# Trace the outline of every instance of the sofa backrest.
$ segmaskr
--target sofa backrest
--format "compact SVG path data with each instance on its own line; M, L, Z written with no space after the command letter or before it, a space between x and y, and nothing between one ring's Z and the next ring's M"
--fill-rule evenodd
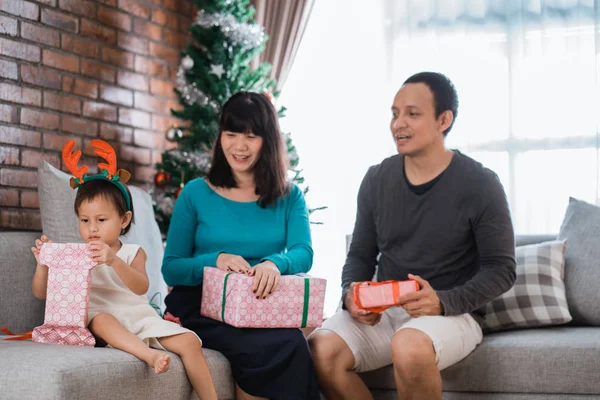
M0 327L5 327L14 332L22 332L29 331L43 323L44 315L45 301L36 299L32 294L31 283L36 266L36 262L31 250L35 240L41 236L40 232L10 231L0 233Z
M556 240L557 236L555 235L541 234L539 235L520 235L516 236L515 241L516 247L521 246L540 243L548 241ZM352 239L352 235L348 234L346 237L346 254L348 253Z
M518 247L532 244L536 244L549 241L553 241L557 239L557 235L549 235L546 234L542 235L522 235L516 237L516 246Z

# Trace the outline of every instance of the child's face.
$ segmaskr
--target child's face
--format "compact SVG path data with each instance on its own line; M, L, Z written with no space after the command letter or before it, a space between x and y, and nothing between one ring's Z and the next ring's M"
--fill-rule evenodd
M79 227L81 238L86 242L97 240L101 240L110 246L117 242L122 229L128 225L131 218L131 212L127 212L124 216L120 216L114 204L109 200L100 195L88 201L84 201L80 206L78 211Z

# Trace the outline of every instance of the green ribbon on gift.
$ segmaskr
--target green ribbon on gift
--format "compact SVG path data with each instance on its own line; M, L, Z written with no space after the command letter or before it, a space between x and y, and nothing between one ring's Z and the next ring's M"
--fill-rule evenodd
M156 292L151 298L149 301L149 303L151 306L157 313L161 318L163 317L163 313L162 313L160 305L162 304L162 295L160 292ZM154 300L156 296L159 296L158 303L157 305L154 301Z
M222 318L222 321L225 322L225 309L226 303L227 283L230 275L232 275L232 273L227 273L224 278L224 283L222 299L222 310L221 314Z
M309 308L310 288L310 280L308 277L304 277L304 301L302 319L301 328L305 328L307 325ZM221 317L223 322L225 322L226 295L227 293L227 284L229 277L234 273L227 273L224 278L224 283L222 299L222 306Z
M302 320L302 328L305 328L307 324L309 305L310 283L310 281L308 277L304 277L304 306Z

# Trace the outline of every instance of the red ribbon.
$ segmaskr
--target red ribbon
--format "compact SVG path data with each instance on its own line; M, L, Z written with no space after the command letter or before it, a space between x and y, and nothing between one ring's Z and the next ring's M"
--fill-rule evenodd
M7 335L12 336L16 336L14 337L3 339L6 340L26 340L31 339L32 335L32 331L28 332L16 334L12 333L11 331L4 327L3 326L0 330L1 331Z
M171 313L167 312L166 312L163 317L165 320L173 322L178 324L178 325L183 327L182 323L180 322L180 318L173 316Z

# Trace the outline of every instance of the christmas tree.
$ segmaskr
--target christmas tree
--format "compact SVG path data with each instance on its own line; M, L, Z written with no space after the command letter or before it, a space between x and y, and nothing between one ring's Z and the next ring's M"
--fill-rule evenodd
M172 110L172 114L186 122L180 127L171 127L166 134L167 140L177 143L177 147L162 153L162 162L156 165L155 187L152 192L156 217L161 233L166 236L175 200L186 182L206 175L210 164L210 150L218 131L218 123L222 105L232 95L242 90L264 93L275 99L279 93L272 93L277 81L267 78L271 68L269 63L262 63L255 71L250 68L251 61L263 51L268 38L262 26L253 21L255 11L248 0L195 0L198 11L195 19L189 29L193 41L184 49L177 75L177 93L183 108L180 112ZM300 186L304 180L298 167L299 159L289 134L285 134L289 160L289 178ZM284 116L285 106L278 110L280 118ZM310 209L309 213L326 207Z

